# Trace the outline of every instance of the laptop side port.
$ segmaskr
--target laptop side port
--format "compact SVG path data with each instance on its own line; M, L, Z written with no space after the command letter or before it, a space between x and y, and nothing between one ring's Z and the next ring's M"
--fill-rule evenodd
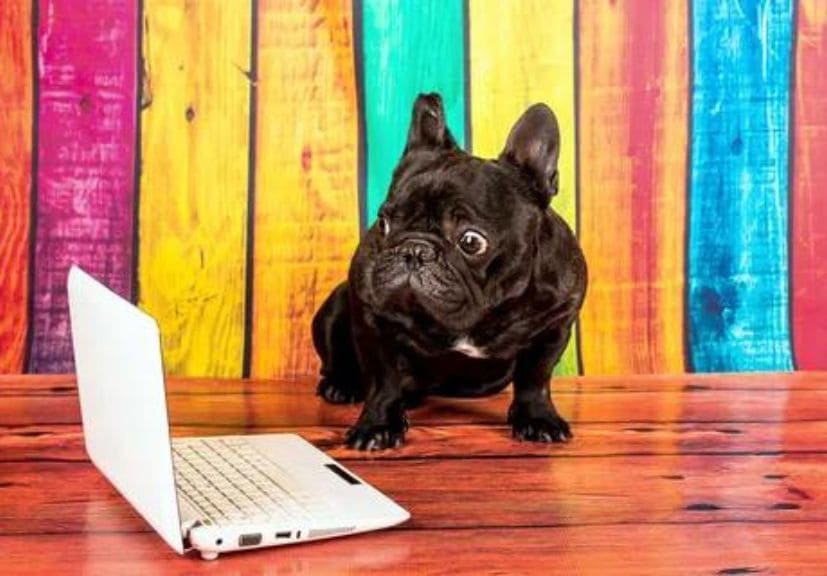
M261 544L262 540L262 533L251 533L249 534L243 534L239 536L239 546L244 547L255 546Z
M288 531L283 531L281 532L276 532L275 534L275 538L278 539L290 539L292 536L292 532Z

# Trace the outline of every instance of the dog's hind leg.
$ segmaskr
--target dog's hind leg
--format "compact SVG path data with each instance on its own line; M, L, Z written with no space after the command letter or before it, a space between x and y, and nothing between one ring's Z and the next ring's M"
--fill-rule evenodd
M315 348L321 360L320 378L316 393L329 402L339 404L363 401L365 394L364 386L361 380L356 354L354 349L348 300L348 283L344 282L334 289L314 316L312 327L312 335Z

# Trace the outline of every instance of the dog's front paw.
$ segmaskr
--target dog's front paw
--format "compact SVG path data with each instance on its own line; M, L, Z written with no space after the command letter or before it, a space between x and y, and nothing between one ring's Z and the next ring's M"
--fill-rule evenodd
M335 404L348 404L360 402L364 399L364 395L361 390L357 390L334 379L329 377L322 377L318 384L316 393L328 402Z
M555 412L546 408L540 411L520 409L513 406L509 411L508 421L512 427L512 436L517 439L539 442L565 442L571 439L572 435L569 424Z
M408 426L405 417L396 422L378 424L358 422L347 433L345 441L348 447L359 450L374 451L400 447L404 442L404 436Z

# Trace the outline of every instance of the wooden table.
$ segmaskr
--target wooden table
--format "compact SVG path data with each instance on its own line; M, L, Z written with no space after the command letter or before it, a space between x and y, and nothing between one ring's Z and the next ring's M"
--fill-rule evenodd
M396 573L793 574L827 574L827 373L798 374L567 379L554 383L559 410L572 421L576 438L564 446L513 442L503 420L511 393L484 400L433 400L410 414L412 427L404 449L367 455L341 448L341 439L359 408L328 406L313 396L314 382L173 380L168 387L175 436L284 431L300 432L411 511L412 519L400 528L348 538L223 556L213 563L174 554L90 464L83 449L75 384L70 376L0 376L0 574L86 573L90 574L243 573L282 574Z

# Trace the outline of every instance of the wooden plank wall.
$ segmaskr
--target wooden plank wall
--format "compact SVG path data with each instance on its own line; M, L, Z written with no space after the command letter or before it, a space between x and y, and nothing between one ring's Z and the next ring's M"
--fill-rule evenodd
M28 321L30 221L33 94L32 45L32 4L30 0L4 0L0 7L0 102L0 125L2 132L0 139L0 312L0 373L21 373L24 367Z
M684 366L683 350L684 230L687 130L688 40L687 5L683 2L661 3L656 10L648 0L609 3L596 0L580 1L579 53L580 233L590 272L589 291L581 317L583 369L589 373L603 374L683 372Z
M689 275L688 310L690 319L689 346L692 367L697 371L786 370L792 366L790 345L788 275L788 185L789 99L793 3L789 0L694 0L692 34L694 38L692 108L688 271Z
M65 281L70 264L77 263L107 283L116 292L128 298L132 297L133 279L134 165L136 130L137 3L131 2L52 0L38 0L39 18L37 29L39 79L37 128L38 158L33 300L33 338L28 369L34 372L72 372L73 366Z
M571 0L496 2L492 0L255 0L240 2L169 0L7 0L0 9L0 372L73 370L64 284L68 266L75 261L160 319L168 372L181 375L291 377L318 370L310 338L310 318L331 289L344 278L362 226L371 224L401 153L416 93L440 91L456 140L484 156L496 156L511 125L530 102L546 101L556 110L562 127L561 192L552 205L577 229L590 264L591 284L579 328L556 372L585 374L792 369L827 369L826 220L827 85L819 71L827 65L827 6L819 0L682 0L674 2Z
M552 208L562 215L572 228L576 230L576 166L574 18L574 2L570 0L535 0L519 2L501 2L497 0L470 0L468 13L470 78L471 93L470 104L474 154L484 157L497 157L502 149L510 129L525 109L534 102L546 102L557 114L561 129L560 184L558 195L553 199ZM559 375L578 374L577 337L574 331L568 346L555 371Z
M144 61L141 123L141 159L139 231L139 304L158 319L163 337L165 368L173 374L237 377L242 375L246 281L250 83L251 55L251 4L218 1L144 0L143 57Z
M349 1L325 0L314 3L292 0L288 2L261 0L258 5L258 76L256 122L255 191L251 373L255 376L289 377L318 371L318 361L312 346L310 327L312 316L334 286L346 278L348 265L359 236L358 183L358 134L352 8Z

